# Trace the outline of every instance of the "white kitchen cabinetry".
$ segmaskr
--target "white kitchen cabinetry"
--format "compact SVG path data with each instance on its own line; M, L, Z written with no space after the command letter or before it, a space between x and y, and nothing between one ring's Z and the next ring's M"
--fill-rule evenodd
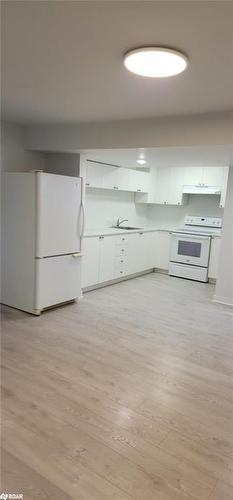
M86 178L85 183L86 187L97 188L102 188L103 184L104 167L91 162L87 162L86 173Z
M202 181L205 186L219 186L221 187L223 183L224 171L224 167L205 167L203 168L202 177Z
M169 187L170 179L170 168L165 167L163 168L157 168L156 177L156 188L154 192L154 203L161 204L167 204L168 202Z
M222 182L222 186L220 200L220 208L224 208L225 206L226 194L227 190L227 186L228 178L229 169L228 167L224 167L223 174Z
M169 265L170 249L170 239L171 233L166 231L157 231L155 234L155 256L154 267L159 269L168 270Z
M194 193L193 187L198 188L196 192L200 193L202 188L216 188L217 191L221 192L220 207L224 207L225 201L228 173L228 167L158 167L151 169L149 176L149 184L148 193L136 194L134 199L138 203L145 203L171 205L182 205L188 202L188 195L183 193L184 187L187 192Z
M130 260L129 265L129 269L130 273L135 273L143 271L150 269L154 267L153 262L154 254L153 247L153 243L155 236L155 232L140 232L136 234L131 235L129 252L129 258Z
M152 170L150 176L148 194L136 194L135 201L139 203L150 203L154 204L175 205L184 205L187 201L187 197L183 193L183 184L184 174L185 168L179 167L159 167Z
M88 287L97 284L99 281L99 277L100 255L100 241L99 237L93 237L89 238L84 238L83 243L82 271L82 288Z
M217 277L217 273L219 261L220 248L221 244L221 239L220 237L216 237L211 239L210 258L209 262L209 266L208 277L214 279L218 278Z
M127 168L102 165L98 163L87 161L86 175L86 179L85 184L87 188L100 188L104 189L117 190L137 192L146 192L148 189L149 181L148 183L149 175L147 172L143 172L132 169L127 169Z
M168 194L168 198L169 204L174 205L183 205L188 202L187 201L187 196L183 194L184 169L183 167L176 167L170 169L169 188Z
M100 261L99 278L99 282L103 282L108 281L114 279L115 273L115 262L116 260L118 236L100 236L100 243L101 247L100 252Z
M131 234L112 235L84 238L82 274L82 288L90 287L98 284L103 283L126 276L131 274L138 273L148 270L154 267L153 263L155 259L154 249L155 247L155 232L140 232Z
M146 172L131 170L131 190L135 192L140 192L144 193L148 192L149 188L149 174Z

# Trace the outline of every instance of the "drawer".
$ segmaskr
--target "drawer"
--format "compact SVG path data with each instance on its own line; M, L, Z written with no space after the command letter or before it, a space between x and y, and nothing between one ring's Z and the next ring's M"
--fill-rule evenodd
M116 266L115 271L115 276L113 277L118 278L125 276L129 274L128 271L127 267L121 267L117 268Z
M116 256L115 261L115 266L117 267L121 266L120 267L127 265L128 260L126 255L119 255L121 256Z
M128 251L128 247L126 246L120 245L122 246L118 246L117 245L115 254L116 258L118 258L122 257L127 256Z
M128 245L129 239L128 235L120 235L122 236L118 236L116 240L116 245L119 246L124 245L122 246Z

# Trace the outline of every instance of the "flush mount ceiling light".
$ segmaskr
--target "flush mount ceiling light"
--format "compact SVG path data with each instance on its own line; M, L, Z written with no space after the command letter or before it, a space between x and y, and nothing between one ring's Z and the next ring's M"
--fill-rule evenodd
M147 163L148 162L144 159L142 158L138 158L140 159L136 160L139 165L143 165Z
M188 64L188 60L186 56L180 52L170 48L152 47L141 47L127 52L124 56L124 64L128 70L139 75L147 77L167 77L179 74L184 71Z

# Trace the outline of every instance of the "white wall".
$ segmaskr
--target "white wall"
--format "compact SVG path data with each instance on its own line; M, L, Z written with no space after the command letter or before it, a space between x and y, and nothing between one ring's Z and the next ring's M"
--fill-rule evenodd
M223 217L224 210L221 208L219 208L219 203L220 199L218 196L206 195L189 195L188 204L183 206L155 205L149 205L148 210L148 225L153 226L173 228L174 227L178 227L183 225L185 215L197 215Z
M233 112L220 112L218 113L200 114L187 116L171 117L152 119L129 120L98 123L79 123L71 125L48 125L27 127L26 132L26 144L28 148L33 150L56 151L74 151L80 149L88 149L125 148L187 146L199 146L232 144L232 136Z
M8 122L1 122L1 171L27 171L33 169L44 169L44 157L42 153L34 153L36 152L25 151L24 146L25 139L24 136L24 128L16 124Z
M229 171L227 193L224 214L223 233L222 231L221 246L219 260L218 272L217 281L214 300L221 303L228 304L233 306L233 165Z
M85 203L86 207L85 212L86 212L85 223L86 229L100 228L112 226L113 220L119 217L128 219L130 225L141 226L148 225L147 218L147 213L148 209L146 205L136 204L134 202L134 193L124 192L119 192L101 189L86 189L86 199Z

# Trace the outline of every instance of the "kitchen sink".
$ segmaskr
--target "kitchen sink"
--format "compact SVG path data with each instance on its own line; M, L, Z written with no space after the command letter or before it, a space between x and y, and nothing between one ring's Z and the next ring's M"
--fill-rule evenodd
M141 230L144 228L139 227L125 226L112 226L116 229L125 230Z

